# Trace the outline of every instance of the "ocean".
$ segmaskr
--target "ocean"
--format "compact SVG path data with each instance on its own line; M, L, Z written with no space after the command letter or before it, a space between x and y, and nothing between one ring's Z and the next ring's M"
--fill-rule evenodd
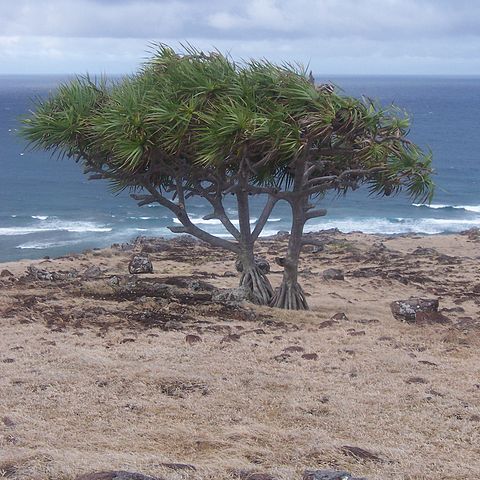
M47 96L66 77L46 76L0 76L0 262L24 258L52 257L131 240L137 236L172 236L166 227L176 222L169 211L154 205L140 207L125 193L113 195L104 181L88 181L74 161L52 158L49 153L28 150L24 141L18 137L19 118L33 108L32 98ZM308 223L306 231L337 228L343 232L360 231L367 233L397 234L408 233L435 234L456 232L480 226L480 140L478 114L480 110L480 77L414 77L410 76L342 77L317 75L317 81L335 83L347 93L356 96L365 95L377 99L383 104L395 103L410 113L412 120L410 138L422 147L432 149L437 192L430 206L415 204L403 195L386 198L370 197L361 189L342 198L332 195L322 199L319 206L328 209L328 215ZM262 234L271 235L290 228L289 210L285 205L279 204ZM206 204L196 200L192 207L194 221L212 233L226 235L218 221L201 219L210 211ZM258 216L262 199L254 199L251 217ZM231 202L227 207L234 217L235 205Z

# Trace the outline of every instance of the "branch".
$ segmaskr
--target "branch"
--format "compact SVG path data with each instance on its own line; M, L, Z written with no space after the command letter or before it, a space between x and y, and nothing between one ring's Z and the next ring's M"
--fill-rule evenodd
M129 196L133 199L138 202L138 206L142 206L153 203L156 201L155 197L152 195L144 195L132 194Z
M316 209L318 210L313 210L309 212L307 212L305 216L306 220L308 220L314 218L325 216L327 214L327 210L325 209Z
M271 195L269 195L268 199L256 224L252 233L252 241L255 242L258 238L266 224L276 203L278 199Z

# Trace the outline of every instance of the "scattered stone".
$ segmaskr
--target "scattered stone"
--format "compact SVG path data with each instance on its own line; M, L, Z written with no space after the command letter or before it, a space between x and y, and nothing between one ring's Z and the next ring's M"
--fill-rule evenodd
M366 450L359 447L345 445L340 448L340 450L344 455L353 457L358 460L365 460L377 462L383 462L384 460L377 455L371 452Z
M97 472L78 476L75 480L165 480L160 477L154 477L132 472L124 471L105 471L103 472Z
M187 470L196 471L197 469L194 465L190 464L176 463L162 463L158 465L158 466L170 469L175 471L182 470Z
M364 479L350 476L352 475L346 471L326 470L306 470L303 474L302 480L366 480Z
M233 476L238 478L242 480L277 480L276 478L271 475L267 473L259 473L246 470L233 470L231 472Z
M326 269L328 270L323 271L322 276L324 280L344 280L344 273L342 270L333 268Z
M78 271L74 269L68 271L62 272L52 272L42 269L38 269L33 265L27 266L27 275L35 280L46 281L50 281L63 280L75 278L78 276Z
M300 352L304 352L304 348L300 346L295 346L289 346L283 349L284 352L289 353Z
M394 318L401 321L413 323L417 321L417 315L420 313L438 313L439 302L438 299L429 299L412 297L406 300L400 300L392 302L390 306ZM418 317L419 321L422 315L419 315ZM425 321L425 316L421 319Z
M197 343L202 342L202 340L200 336L192 334L188 334L185 338L186 343L190 345Z
M331 320L343 321L347 321L349 320L345 313L341 312L339 312L335 314L331 317Z
M223 273L223 277L228 278L236 277L237 276L235 272L230 271L226 271Z
M425 384L429 382L425 379L421 377L415 376L411 377L409 377L406 381L405 379L405 383L410 384Z
M221 339L221 343L224 343L237 342L240 340L241 336L238 334L230 334L225 336Z
M439 254L437 250L433 248L423 247L418 246L412 253L412 255L425 256L436 256Z
M5 415L2 419L3 424L7 427L11 428L15 427L16 424L15 423L10 417L6 416Z
M15 361L15 359L11 358L6 358L2 360L2 363L14 363Z
M14 276L13 273L6 269L3 269L0 274L0 277L12 277Z
M318 328L322 329L323 328L327 328L338 324L340 322L338 322L334 320L328 320L321 322L318 326Z
M305 359L306 360L318 360L318 355L315 353L304 353L301 358Z
M262 473L252 472L248 470L232 470L232 472L231 472L233 476L241 479L242 480L278 480L274 477L268 473Z
M219 289L213 293L212 297L212 301L222 303L240 303L244 301L250 301L251 297L250 291L244 287L235 287L237 288L225 289Z
M277 355L273 357L274 360L278 362L286 362L291 358L290 354L286 353L282 353L282 354Z
M425 360L420 360L417 362L428 366L435 366L433 367L439 366L436 363Z
M285 265L285 257L275 257L275 263L281 267L284 267Z
M151 261L149 258L148 254L139 254L133 256L129 263L128 268L130 274L134 274L153 273L153 266Z
M120 341L120 344L131 343L135 342L136 340L133 338L125 338Z
M94 279L98 278L102 275L102 271L99 267L95 265L91 265L83 272L82 276L86 279Z
M348 335L353 336L362 336L366 335L366 332L363 330L358 331L354 329L350 329L347 333Z

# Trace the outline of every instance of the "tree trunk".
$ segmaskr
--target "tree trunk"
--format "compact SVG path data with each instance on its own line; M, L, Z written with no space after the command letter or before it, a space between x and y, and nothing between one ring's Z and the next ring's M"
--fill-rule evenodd
M303 230L306 220L305 208L303 204L304 200L301 196L292 201L292 224L287 253L285 258L283 278L281 285L276 291L270 303L271 306L290 310L308 310L308 305L302 288L298 282L298 270L300 254L302 246L302 242Z
M249 291L252 302L259 305L269 305L273 295L273 290L266 274L263 272L256 266L253 254L253 250L251 251L247 251L242 254L239 259L241 263L242 267L240 282L240 286L245 288Z
M246 188L247 182L247 178L241 179L241 189L236 193L237 201L240 236L239 240L240 248L240 252L239 259L242 265L242 270L240 282L240 286L246 288L250 293L251 298L254 303L261 305L268 305L273 295L273 290L267 276L256 266L254 258L254 239L252 235L250 224L249 199L248 192Z

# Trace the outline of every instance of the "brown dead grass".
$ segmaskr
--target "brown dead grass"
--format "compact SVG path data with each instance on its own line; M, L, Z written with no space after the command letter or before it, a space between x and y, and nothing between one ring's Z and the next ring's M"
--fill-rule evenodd
M352 249L365 255L378 238L349 235L347 249L335 242L321 254L305 254L303 282L313 311L296 313L250 307L246 315L213 305L199 306L148 299L100 299L110 291L104 282L51 284L40 282L4 280L0 303L0 478L69 480L89 471L123 469L173 479L227 479L233 467L269 472L284 480L299 478L305 468L339 468L370 479L443 480L474 478L480 474L480 422L479 329L473 324L462 329L443 325L410 326L392 319L388 302L411 295L432 296L436 288L447 288L451 293L441 295L441 307L463 306L464 312L447 313L455 323L464 315L479 320L478 296L467 295L471 285L480 283L476 246L463 237L401 238L384 242L388 247L401 253L399 258L360 260L352 257ZM225 270L233 270L233 259L223 260L220 253L208 251L208 262L198 263L199 250L195 262L178 263L170 251L152 256L159 276L187 276L199 270L216 285L234 285L237 279L220 277ZM107 275L123 273L128 255L110 250L108 256L86 255L42 264L47 268L79 267L102 261ZM135 315L156 310L178 316L181 330L140 323ZM435 259L406 255L421 244L460 258L461 266L438 263ZM323 281L318 273L330 266L343 268L347 274L345 282ZM196 464L197 472L173 472L159 465L165 461ZM381 460L365 460L348 454L345 445L360 447L378 456ZM372 277L357 277L352 273L365 266L378 269ZM345 312L347 319L319 328L337 312ZM403 281L414 272L433 279L429 282ZM265 241L261 249L275 255L282 247ZM202 341L191 345L184 342L187 334L201 335ZM26 264L5 264L18 277ZM285 347L302 346L304 351L284 353ZM302 353L317 353L318 360L303 359ZM281 277L273 273L274 284Z

